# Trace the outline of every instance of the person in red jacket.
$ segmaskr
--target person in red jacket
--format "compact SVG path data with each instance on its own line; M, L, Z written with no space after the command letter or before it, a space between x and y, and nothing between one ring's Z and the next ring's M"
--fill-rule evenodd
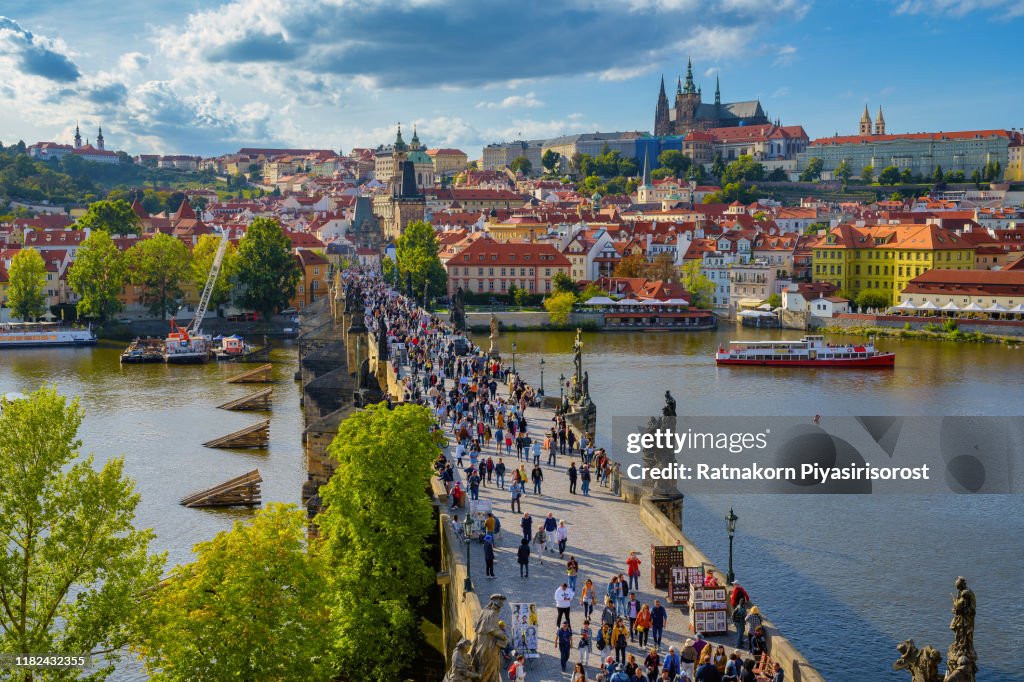
M750 601L749 595L743 587L737 582L733 582L734 586L730 598L730 605L735 608L739 604L744 604Z
M626 561L629 590L639 592L640 563L642 563L637 553L638 552L632 551Z

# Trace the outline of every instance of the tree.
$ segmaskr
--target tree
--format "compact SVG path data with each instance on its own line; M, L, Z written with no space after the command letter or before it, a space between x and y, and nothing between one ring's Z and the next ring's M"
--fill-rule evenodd
M910 168L904 168L900 174L900 181L905 184L910 184L913 180L913 174Z
M769 306L773 309L780 307L782 302L780 294L776 293L772 293L768 298L766 302Z
M858 308L862 310L868 308L883 309L889 306L889 297L881 292L864 289L858 293L854 301Z
M643 256L636 253L625 255L617 264L612 274L616 277L625 277L629 278L640 277L646 267L646 262Z
M717 192L707 194L702 203L729 203L736 201L745 204L755 201L762 196L756 185L749 186L741 181L731 183L727 183L722 189Z
M330 679L328 610L324 602L327 591L327 566L318 554L307 551L306 539L307 516L293 505L275 503L257 512L251 522L236 521L231 531L218 533L212 540L195 545L195 563L176 566L168 579L150 598L148 612L143 615L143 640L135 648L145 660L152 679L173 682L193 680L257 680L298 681Z
M520 172L524 175L529 175L532 170L532 164L528 158L524 156L519 156L512 160L508 167L515 172Z
M783 182L788 180L788 176L785 170L781 167L777 167L770 172L766 178L768 181L777 182Z
M13 316L25 321L44 315L47 309L46 274L46 265L38 251L32 248L26 248L16 252L11 261L7 293L8 305L11 309Z
M560 325L567 323L577 300L577 295L571 292L564 291L552 293L544 300L543 305L549 314L549 319L553 324Z
M190 278L197 291L202 292L207 281L220 240L218 236L210 234L201 236L193 249L190 267ZM238 249L229 242L223 258L219 274L214 286L210 301L210 305L214 308L227 302L230 298L234 285L233 281L237 275L239 267Z
M659 167L666 168L672 171L674 177L683 177L690 167L692 163L691 159L683 154L680 150L665 150L659 154L658 159Z
M709 309L713 307L716 287L714 282L701 272L701 260L693 259L685 262L681 269L681 275L680 282L690 294L690 305L700 308Z
M243 306L260 312L264 319L268 319L276 312L287 307L294 296L302 274L292 251L291 243L275 219L261 217L253 220L238 247L238 261L237 280L243 291L240 300Z
M862 169L860 176L862 181L868 184L872 183L874 180L874 167L870 165L865 165Z
M68 283L79 297L77 308L78 316L105 320L122 309L123 305L118 297L127 277L127 265L125 257L113 242L109 232L102 230L95 230L83 242L67 275Z
M552 279L553 287L555 292L567 292L575 294L578 290L578 286L568 274L562 271L557 271Z
M898 168L894 166L886 166L881 172L878 177L879 184L897 185L901 181L900 172Z
M78 430L84 416L77 398L69 401L46 386L24 399L1 403L0 414L0 562L0 650L8 652L44 652L89 653L110 663L133 636L133 617L140 607L139 596L158 585L165 557L147 553L154 532L132 527L139 498L132 481L123 475L123 459L109 458L98 471L91 457L81 456ZM76 679L75 674L66 677L46 674L46 679ZM112 670L111 665L93 679L104 679ZM31 673L17 679L33 680Z
M603 291L595 282L590 282L579 295L578 298L579 302L583 303L597 296L607 296L607 292Z
M941 165L936 165L932 178L934 183L938 184L944 182L944 174Z
M852 175L852 167L847 159L843 159L837 166L833 173L834 177L838 178L842 181L844 188Z
M980 189L982 178L980 173L978 169L975 169L972 173L970 178L972 183L974 183L976 189Z
M716 153L712 161L711 170L712 175L718 178L722 178L726 168L726 167L720 153Z
M517 288L512 296L513 302L516 306L523 307L527 305L529 293L525 288Z
M436 233L431 225L422 221L413 221L408 224L396 243L396 257L403 284L407 274L411 274L413 290L418 296L423 290L425 281L429 277L431 296L443 296L447 289L447 273L438 256L439 244Z
M732 183L742 181L752 181L761 180L764 175L764 169L763 165L755 161L751 155L741 155L738 159L729 164L722 175L721 178L724 183Z
M321 553L328 568L328 605L331 611L329 630L337 647L338 671L344 679L386 682L399 679L398 673L414 660L419 636L419 622L416 612L436 578L427 553L428 539L437 526L430 497L425 494L439 449L429 408L405 403L390 411L383 402L354 413L342 421L328 452L339 464L329 481L319 489L324 511L317 516Z
M662 252L657 254L649 265L647 269L648 276L653 280L674 281L678 281L678 269L675 264L672 254L667 252Z
M151 313L163 319L177 312L180 299L182 295L181 285L188 275L189 261L189 252L180 240L159 232L153 238L143 240L130 248L126 254L130 282L144 287L143 299Z
M543 152L541 159L541 164L549 174L555 174L561 162L561 154L551 149L548 149Z
M695 163L690 168L687 174L687 179L699 182L704 181L706 174L703 164Z
M140 224L138 216L133 211L129 202L123 199L103 200L90 204L85 215L78 219L77 224L78 229L102 230L114 235L138 234L140 230Z
M822 159L814 157L809 159L805 168L801 173L799 178L801 182L813 182L819 179L824 165Z

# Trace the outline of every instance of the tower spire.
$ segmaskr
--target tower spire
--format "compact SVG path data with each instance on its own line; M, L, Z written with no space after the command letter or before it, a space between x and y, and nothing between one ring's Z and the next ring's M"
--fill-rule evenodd
M82 139L80 133L79 124L76 120L76 126L74 140L75 148L80 148L82 145Z
M693 78L692 66L692 62L690 58L688 58L685 86L684 90L684 94L696 94L696 89Z
M867 104L865 104L864 111L860 120L859 127L859 134L862 136L870 136L872 133L872 124Z
M681 80L677 75L677 87L676 94L681 96L682 92L682 87Z
M716 76L715 105L721 105L720 88L720 84L719 77L717 74Z
M886 135L886 126L881 106L879 106L878 112L877 116L875 120L874 129L876 135Z
M651 179L649 167L649 148L645 147L643 174L641 184L640 186L649 187L651 183Z
M666 97L665 84L664 80L664 76L662 73L660 84L659 99Z

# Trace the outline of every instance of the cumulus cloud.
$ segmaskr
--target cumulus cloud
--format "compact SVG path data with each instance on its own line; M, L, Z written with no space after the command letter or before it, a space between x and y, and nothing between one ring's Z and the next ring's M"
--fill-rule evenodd
M903 0L896 9L896 13L913 15L922 14L941 14L959 17L978 11L991 11L1001 14L1007 18L1014 18L1024 16L1024 1L1020 0Z
M71 59L67 48L62 41L37 36L21 27L15 20L0 15L0 59L5 58L11 62L10 66L16 68L20 73L41 78L60 83L70 83L78 80L81 74L78 67Z
M739 0L718 0L710 6L690 0L635 0L625 4L608 0L572 0L567 4L533 0L511 3L502 0L422 0L416 3L387 0L365 3L341 1L326 3L315 0L235 0L219 7L190 14L183 27L190 40L181 40L181 26L164 29L157 38L163 53L201 67L252 64L272 64L287 67L285 73L305 72L336 76L347 80L362 79L382 88L451 86L476 87L499 80L532 79L596 73L608 80L625 79L650 64L650 54L684 48L703 55L733 54L751 38L753 27L799 10L794 0L760 0L754 12L752 4ZM495 30L516 38L490 41L485 49L469 49L464 42L439 39L443 36L492 34ZM687 25L688 39L679 42L678 26ZM650 52L637 52L636 44L648 45Z
M538 108L543 107L544 103L537 98L533 92L529 92L524 95L511 95L497 102L489 101L482 101L477 104L477 108L490 109L507 109Z
M603 81L624 81L632 79L648 73L653 69L652 65L641 66L626 68L613 68L602 71L599 75L599 79Z

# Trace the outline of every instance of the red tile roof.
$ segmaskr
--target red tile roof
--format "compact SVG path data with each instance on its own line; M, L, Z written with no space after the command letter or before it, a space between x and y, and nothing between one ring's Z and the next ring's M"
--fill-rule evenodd
M487 263L491 265L538 265L546 267L571 267L571 262L551 243L497 242L489 238L479 238L449 260L449 265L462 265L466 263Z
M980 139L998 137L1019 140L1020 134L1013 131L994 129L986 130L928 133L912 133L860 136L862 135L838 136L814 139L810 146L832 145L862 143L886 142L898 140L929 140L934 141L953 140Z

